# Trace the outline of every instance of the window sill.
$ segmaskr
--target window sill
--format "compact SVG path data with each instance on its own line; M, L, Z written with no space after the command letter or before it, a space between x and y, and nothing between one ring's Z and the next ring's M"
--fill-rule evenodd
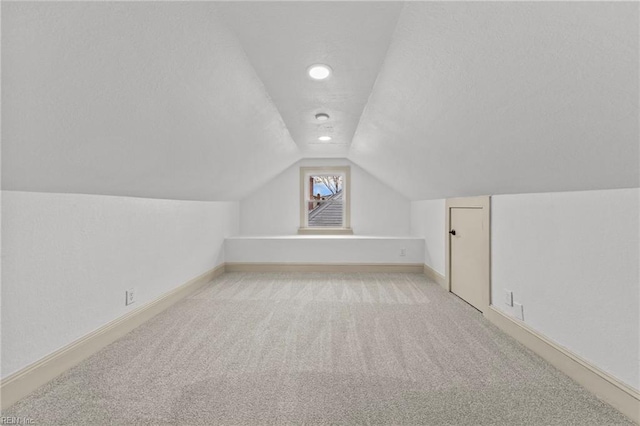
M303 235L352 235L353 233L352 228L298 228L298 234Z

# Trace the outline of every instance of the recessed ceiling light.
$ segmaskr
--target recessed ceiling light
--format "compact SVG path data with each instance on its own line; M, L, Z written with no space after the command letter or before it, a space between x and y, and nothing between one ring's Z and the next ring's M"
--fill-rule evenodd
M319 113L315 115L315 118L319 121L326 121L329 119L329 115L325 113Z
M330 141L332 138L329 136L320 136L318 139L318 140L323 141Z
M323 80L327 78L331 75L332 71L330 67L326 65L322 64L318 64L308 67L308 75L312 78L316 80Z

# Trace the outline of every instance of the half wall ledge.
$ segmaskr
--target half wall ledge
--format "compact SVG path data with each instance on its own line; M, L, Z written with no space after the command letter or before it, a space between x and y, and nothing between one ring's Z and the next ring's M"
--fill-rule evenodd
M284 236L238 236L225 239L225 259L228 271L238 270L239 265L272 265L266 269L276 270L275 265L290 265L304 266L303 270L333 271L331 267L340 266L343 270L356 272L356 264L363 270L384 272L383 266L390 265L389 271L400 272L405 271L422 272L425 254L425 240L419 237L403 236L320 235L286 235ZM256 270L267 270L263 267ZM259 266L253 266L254 270Z

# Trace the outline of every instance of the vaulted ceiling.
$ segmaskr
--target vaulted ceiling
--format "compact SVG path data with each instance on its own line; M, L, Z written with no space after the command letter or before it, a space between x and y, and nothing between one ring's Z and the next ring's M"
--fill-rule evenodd
M430 3L411 2L406 4L387 55L353 141L349 158L413 199L443 198L456 196L634 187L639 186L639 64L638 3L578 2L464 2Z
M361 115L383 62L402 6L400 2L255 2L239 3L221 3L220 8L227 24L239 38L249 60L256 70L304 157L346 157ZM305 71L311 64L329 64L333 71L333 78L314 82ZM321 124L315 118L316 113L328 113L331 119ZM332 137L331 142L319 142L318 137L324 135Z
M638 36L638 3L600 2L358 2L2 2L2 184L4 189L204 200L240 199L302 157L347 157L411 199L487 194L634 187L639 185ZM307 66L318 62L330 65L334 74L325 81L314 81L306 75ZM319 124L313 115L328 112L330 120ZM321 144L317 136L329 134L333 140Z
M50 192L68 192L178 199L211 200L237 199L259 187L264 179L274 176L300 158L301 154L274 104L236 37L224 24L214 4L170 2L34 2L12 3L2 2L2 158L3 188L8 189Z

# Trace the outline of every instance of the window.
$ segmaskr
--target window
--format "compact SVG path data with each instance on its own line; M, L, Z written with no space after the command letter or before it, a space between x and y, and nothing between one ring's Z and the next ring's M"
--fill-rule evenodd
M350 221L350 169L348 165L338 167L300 167L301 185L301 221L299 234L351 234Z

